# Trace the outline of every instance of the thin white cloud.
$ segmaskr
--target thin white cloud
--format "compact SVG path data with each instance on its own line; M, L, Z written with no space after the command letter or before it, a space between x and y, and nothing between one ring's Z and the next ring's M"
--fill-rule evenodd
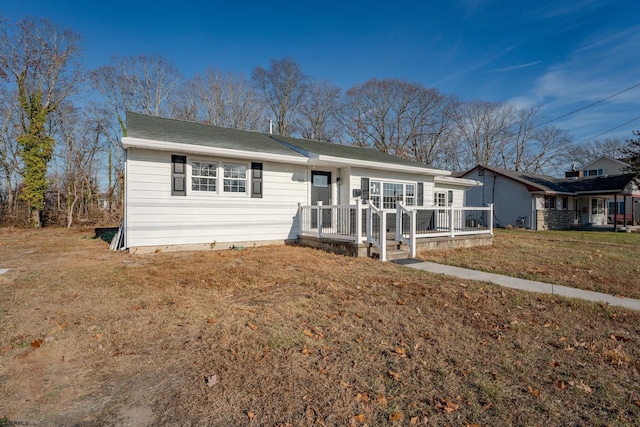
M493 69L486 72L487 73L500 73L512 71L528 67L539 64L543 62L542 60L536 60L538 61L534 61L524 64L516 65L505 67Z

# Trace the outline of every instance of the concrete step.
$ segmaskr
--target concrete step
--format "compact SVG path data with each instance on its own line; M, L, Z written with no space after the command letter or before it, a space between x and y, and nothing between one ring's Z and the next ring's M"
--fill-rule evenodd
M392 261L396 260L409 258L410 253L408 248L404 245L404 247L400 247L396 244L397 245L387 245L386 256L387 261ZM373 245L370 249L370 254L379 257L379 249Z

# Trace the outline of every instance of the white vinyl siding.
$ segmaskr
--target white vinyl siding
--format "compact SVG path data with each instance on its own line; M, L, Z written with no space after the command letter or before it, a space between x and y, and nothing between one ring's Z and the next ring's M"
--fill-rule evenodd
M240 197L236 194L226 194L220 191L215 197L205 191L190 191L186 197L171 197L171 153L131 148L128 149L126 202L127 206L126 231L127 247L199 244L223 244L227 242L278 241L297 238L297 203L308 199L307 184L294 178L306 174L306 166L267 162L263 162L263 198ZM187 156L187 164L197 161L222 164L243 164L245 163L202 158L192 159Z

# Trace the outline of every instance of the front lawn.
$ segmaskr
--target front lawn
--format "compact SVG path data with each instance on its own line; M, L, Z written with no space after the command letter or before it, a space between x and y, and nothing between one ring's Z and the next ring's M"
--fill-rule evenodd
M632 298L640 298L640 233L630 233L562 231L535 232L520 230L495 230L492 246L437 251L423 251L419 253L419 259L534 280Z
M623 426L640 424L640 313L599 304L513 290L441 276L368 259L354 259L296 246L259 247L237 251L158 253L135 256L113 252L89 230L72 231L52 229L29 231L0 229L0 268L10 268L0 279L0 425L41 425L346 426L414 425L451 426L596 425Z

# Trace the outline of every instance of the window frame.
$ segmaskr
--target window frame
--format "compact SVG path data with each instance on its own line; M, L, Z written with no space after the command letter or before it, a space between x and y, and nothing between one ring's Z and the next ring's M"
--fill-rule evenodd
M443 191L439 192L434 191L434 195L433 206L436 207L446 207L447 205L447 198L448 194L447 193Z
M248 195L249 183L249 174L250 168L247 163L224 162L220 162L221 165L220 168L222 172L222 176L221 176L223 183L221 187L221 194L233 196ZM237 177L233 176L228 177L226 176L227 170L226 166L233 166L244 167L244 178ZM244 182L244 191L227 191L227 181Z
M251 163L232 161L227 161L220 159L206 159L201 157L187 158L188 170L188 178L190 185L188 186L189 194L196 196L240 197L251 197L252 173ZM193 189L193 178L214 179L216 190L212 191ZM203 175L194 175L193 163L198 163L212 165L216 165L215 170L215 177ZM225 176L226 174L225 166L236 166L244 168L244 178L229 177ZM244 191L225 191L225 180L244 181Z
M219 162L217 161L210 160L190 159L188 165L189 163L189 180L191 184L189 187L190 191L197 194L218 194L219 190ZM214 165L214 169L208 168L214 171L215 175L194 175L194 163L202 164L206 164L210 166ZM194 179L205 180L209 180L213 182L214 191L209 190L194 189Z
M377 208L381 208L381 206L394 206L392 207L382 207L386 210L396 210L398 201L402 202L405 206L416 206L417 198L417 193L418 183L416 182L377 179L369 178L369 199ZM390 194L385 194L385 186L388 191L393 187L397 188L401 185L401 193L392 195ZM411 196L407 196L407 187L411 187L413 192ZM412 203L408 203L410 199Z

